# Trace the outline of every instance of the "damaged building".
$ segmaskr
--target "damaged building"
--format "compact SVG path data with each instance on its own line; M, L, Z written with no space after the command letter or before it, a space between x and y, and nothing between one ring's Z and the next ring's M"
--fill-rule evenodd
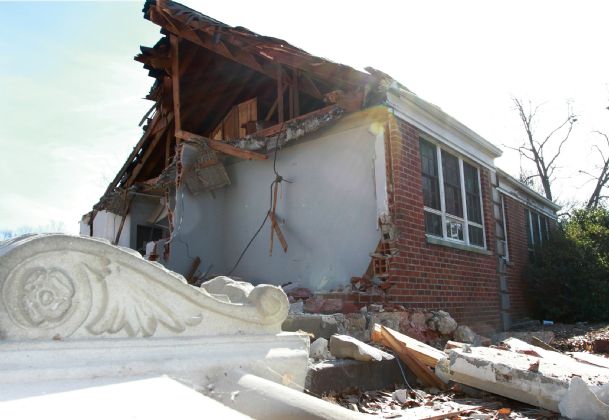
M192 284L217 275L311 291L305 305L318 312L352 311L372 303L446 309L458 320L482 330L506 328L527 315L526 286L522 277L524 266L547 236L559 207L515 180L493 164L501 150L435 106L425 101L381 71L369 68L364 72L310 54L280 39L259 35L241 27L232 27L170 0L146 1L143 16L161 28L162 38L152 47L143 47L135 59L142 63L154 81L147 98L154 103L141 122L144 133L98 203L82 218L81 235L100 237L133 249L179 273Z

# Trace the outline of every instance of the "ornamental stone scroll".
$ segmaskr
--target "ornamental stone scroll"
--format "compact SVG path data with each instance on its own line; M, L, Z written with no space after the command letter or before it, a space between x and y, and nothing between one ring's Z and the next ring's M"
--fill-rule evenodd
M198 288L188 285L182 276L168 270L159 264L147 261L134 251L114 246L103 240L58 234L24 236L0 243L0 338L7 340L37 339L155 337L227 335L242 334L274 334L281 331L281 324L287 316L289 303L286 296L279 287L268 285L255 286L223 277L212 280L209 285Z

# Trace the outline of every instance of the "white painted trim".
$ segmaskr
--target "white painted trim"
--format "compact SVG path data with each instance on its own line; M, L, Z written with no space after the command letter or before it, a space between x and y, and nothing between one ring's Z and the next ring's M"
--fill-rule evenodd
M504 196L500 194L501 201L502 213L503 223L504 237L505 249L505 253L504 257L507 263L508 261L509 263L509 250L508 235L506 219L505 206Z
M396 116L458 151L479 164L494 170L494 158L501 156L502 151L438 108L426 102L412 94L405 93L396 95L389 92L387 101L390 111Z
M470 244L469 237L469 227L467 213L466 193L465 188L465 183L463 165L463 159L458 159L459 172L460 176L460 184L462 207L463 216L464 224L464 231L463 236L465 244Z
M370 132L375 135L374 153L373 160L373 171L376 203L377 215L377 219L376 223L378 224L378 220L389 214L387 183L387 177L385 141L385 131L383 126L377 127L371 127Z
M545 197L529 188L521 183L516 179L504 171L499 168L496 168L498 179L497 185L501 187L501 180L506 181L502 184L508 184L507 189L513 190L514 194L518 195L516 191L520 191L526 195L530 198L535 200L541 203L546 206L550 209L555 212L561 209L561 206L549 200Z
M436 142L429 141L426 136L422 136L423 141L433 144L436 148L436 153L441 210L433 209L424 206L424 210L442 216L442 230L443 240L462 244L480 249L487 249L486 229L485 228L484 217L483 196L481 184L480 168L473 165L477 171L482 223L470 222L467 217L467 206L465 190L465 183L463 165L463 158L457 154L454 154L451 150L447 150L445 146ZM444 184L442 157L442 151L445 151L458 160L460 180L460 188L461 192L463 217L459 217L455 215L447 214L446 210ZM447 219L453 219L463 223L463 240L457 240L449 238L446 225ZM482 228L483 232L483 247L470 243L469 238L469 224L473 226Z
M528 207L530 207L542 213L553 220L557 220L556 214L548 210L537 205L534 202L525 200L516 194L512 191L506 189L501 186L498 186L497 189L499 192L523 204Z

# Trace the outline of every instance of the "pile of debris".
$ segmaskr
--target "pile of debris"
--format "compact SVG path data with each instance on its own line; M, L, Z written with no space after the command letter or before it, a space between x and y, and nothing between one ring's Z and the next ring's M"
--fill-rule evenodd
M448 340L443 351L384 325L374 324L371 329L371 343L367 344L355 338L342 334L335 334L328 339L319 338L312 342L310 356L314 359L347 358L370 363L391 360L398 363L406 388L366 391L360 388L325 393L325 399L359 412L382 415L386 418L401 416L412 418L491 418L556 417L558 413L567 418L609 419L609 359L585 352L561 353L535 335L551 339L550 334L517 334L530 342L512 337L503 338L495 345L483 346ZM446 322L442 315L434 319L441 323Z
M330 314L308 313L301 308L295 308L293 303L288 318L282 328L287 331L303 330L314 334L316 338L321 337L329 339L330 335L336 333L349 335L365 342L371 341L372 329L375 324L383 325L438 348L443 348L447 341L452 340L475 345L491 345L490 339L476 333L469 327L465 325L459 325L449 313L441 310L435 311L417 308L396 308L392 305L370 304L353 313L334 313Z

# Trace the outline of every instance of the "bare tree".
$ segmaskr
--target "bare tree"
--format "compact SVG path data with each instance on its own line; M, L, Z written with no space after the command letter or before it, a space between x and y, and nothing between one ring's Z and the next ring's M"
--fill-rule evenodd
M513 98L516 110L522 123L526 133L526 138L522 145L516 148L510 147L518 151L522 157L532 162L535 166L535 172L531 175L526 175L523 180L526 183L533 179L538 179L541 184L545 197L550 200L553 200L551 185L556 167L556 161L560 154L563 146L568 139L577 120L571 109L570 105L567 105L567 118L549 132L546 136L537 137L535 130L536 121L535 117L541 106L541 105L533 107L530 101L527 108L521 99Z
M602 200L607 197L602 195L602 191L609 182L609 156L606 156L598 145L592 146L597 150L603 161L602 165L597 169L601 169L599 175L594 175L581 169L580 172L585 174L596 180L595 187L585 207L589 209L598 207ZM595 131L598 134L604 137L606 143L609 147L609 136L603 132Z

